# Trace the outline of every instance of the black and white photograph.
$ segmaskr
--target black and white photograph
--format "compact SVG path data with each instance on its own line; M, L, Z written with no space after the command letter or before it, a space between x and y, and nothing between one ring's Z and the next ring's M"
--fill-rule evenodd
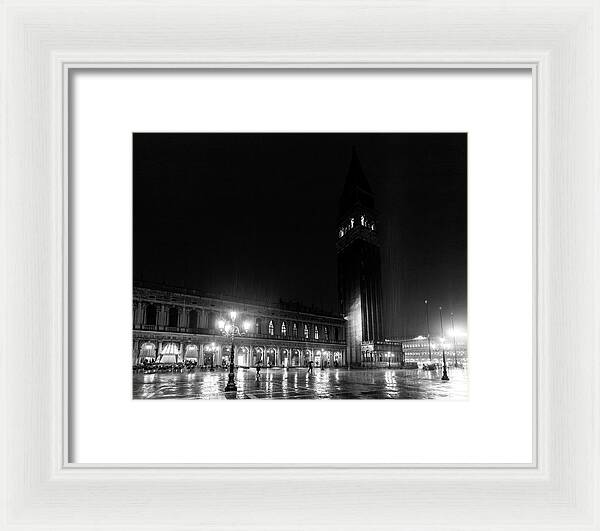
M467 270L467 133L173 133L135 132L132 140L133 183L132 390L134 399L468 399Z

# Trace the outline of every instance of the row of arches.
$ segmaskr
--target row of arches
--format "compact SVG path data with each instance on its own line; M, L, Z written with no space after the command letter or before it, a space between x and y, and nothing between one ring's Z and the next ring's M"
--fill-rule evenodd
M234 353L235 357L235 363L239 366L254 366L259 362L266 366L280 366L284 367L307 366L311 361L317 365L343 365L343 352L324 349L283 347L266 345L260 346L236 345ZM213 343L204 344L151 341L144 341L135 346L133 363L137 364L145 362L174 363L184 362L189 359L195 360L201 366L220 365L228 362L230 353L230 346Z

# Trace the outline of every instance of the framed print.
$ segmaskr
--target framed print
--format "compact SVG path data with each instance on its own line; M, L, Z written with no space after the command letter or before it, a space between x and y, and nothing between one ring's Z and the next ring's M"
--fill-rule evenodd
M436 2L423 6L398 2L175 3L49 2L3 2L2 109L2 371L2 529L492 529L598 530L600 489L598 418L598 246L599 2Z

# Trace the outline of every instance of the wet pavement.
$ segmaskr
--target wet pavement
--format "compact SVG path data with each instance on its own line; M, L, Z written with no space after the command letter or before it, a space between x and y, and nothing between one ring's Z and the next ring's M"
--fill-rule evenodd
M442 370L431 371L396 369L323 369L315 368L311 375L306 368L284 368L262 369L258 381L255 369L240 369L236 371L237 392L224 392L228 377L227 371L220 370L213 372L198 369L176 373L133 373L133 399L140 399L326 399L438 399L467 400L468 386L467 368L448 368L449 381L441 381Z

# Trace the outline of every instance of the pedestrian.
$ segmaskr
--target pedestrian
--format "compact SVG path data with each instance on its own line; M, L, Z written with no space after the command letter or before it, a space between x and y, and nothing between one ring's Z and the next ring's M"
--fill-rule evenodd
M259 380L260 378L261 363L259 360L256 365L256 380Z
M308 374L312 374L313 370L313 361L311 361L313 360L309 361L308 370Z

